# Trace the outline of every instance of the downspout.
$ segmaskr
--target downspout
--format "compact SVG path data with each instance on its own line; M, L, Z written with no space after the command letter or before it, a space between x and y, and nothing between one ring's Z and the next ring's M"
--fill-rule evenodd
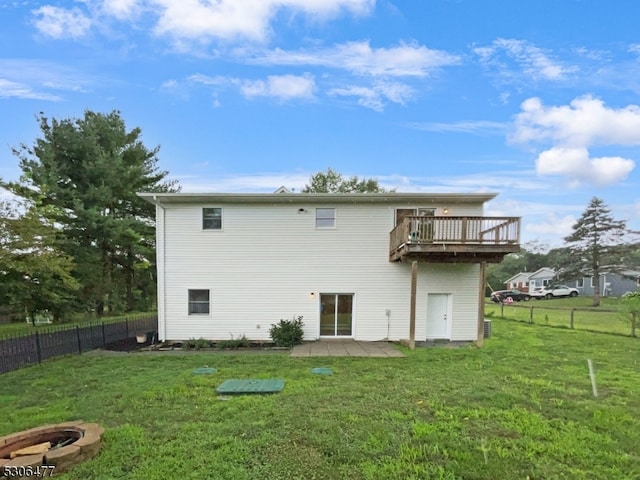
M156 206L156 264L162 267L157 270L158 280L158 306L162 305L161 312L159 310L159 324L161 321L161 326L158 333L161 340L166 342L166 277L165 273L166 269L165 236L165 210L159 202L156 195L153 195L153 199ZM158 223L161 223L161 229L158 231Z

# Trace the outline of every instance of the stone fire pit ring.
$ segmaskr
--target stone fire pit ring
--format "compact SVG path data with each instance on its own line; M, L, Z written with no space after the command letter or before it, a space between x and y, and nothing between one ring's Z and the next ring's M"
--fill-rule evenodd
M53 424L42 426L0 437L0 479L9 478L40 478L64 472L76 465L94 457L99 451L104 428L95 423L87 423L83 421L72 421L58 424ZM18 456L11 458L11 453L22 449L44 443L64 439L63 445L41 453Z

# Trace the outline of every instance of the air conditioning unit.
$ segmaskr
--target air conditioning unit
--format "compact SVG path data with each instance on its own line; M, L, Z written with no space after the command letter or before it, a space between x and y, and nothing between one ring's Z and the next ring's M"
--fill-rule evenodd
M491 324L491 320L486 320L485 318L484 323L484 338L490 338L491 336L492 325Z

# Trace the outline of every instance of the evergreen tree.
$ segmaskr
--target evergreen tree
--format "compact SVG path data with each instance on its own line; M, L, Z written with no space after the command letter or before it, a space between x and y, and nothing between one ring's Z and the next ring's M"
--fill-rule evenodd
M49 120L41 114L39 120L42 137L37 139L32 147L23 144L14 150L23 173L19 181L1 184L15 194L33 203L36 209L45 209L47 219L59 227L58 235L65 252L75 260L74 276L81 285L80 297L87 307L101 314L106 307L112 311L135 309L137 298L153 298L152 285L145 276L138 278L140 272L153 271L154 257L154 207L135 195L138 191L157 192L177 191L175 184L164 180L168 173L157 169L159 147L148 149L142 144L140 127L128 131L118 111L105 114L86 111L82 119Z
M615 220L612 216L610 210L601 199L594 197L578 221L574 224L572 233L564 239L571 253L571 262L564 271L563 276L574 276L592 275L594 288L593 301L593 306L598 306L600 302L600 275L602 267L616 263L618 259L611 256L623 243L624 237L627 232L625 221Z
M0 281L6 301L15 313L24 313L32 322L39 312L48 311L56 320L72 309L75 295L79 285L71 273L74 266L72 258L62 252L57 243L55 226L32 206L23 206L26 211L21 216L6 202L0 202Z

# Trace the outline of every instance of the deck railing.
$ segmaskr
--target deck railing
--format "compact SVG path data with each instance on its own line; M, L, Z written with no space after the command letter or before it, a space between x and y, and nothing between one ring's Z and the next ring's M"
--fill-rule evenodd
M390 232L390 253L405 245L436 244L481 245L509 245L520 244L520 217L464 217L408 216Z

